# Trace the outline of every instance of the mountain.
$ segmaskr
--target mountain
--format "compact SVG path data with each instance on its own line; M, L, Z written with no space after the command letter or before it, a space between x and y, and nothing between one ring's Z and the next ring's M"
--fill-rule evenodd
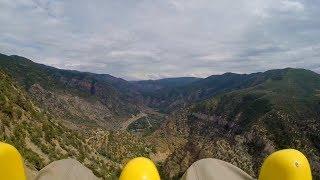
M243 74L227 73L220 75L213 75L203 79L199 79L196 81L181 86L173 87L165 89L159 91L155 91L147 93L141 93L145 96L143 97L149 101L145 102L151 107L158 109L165 112L170 112L171 110L183 107L191 103L196 102L210 98L220 93L227 92L248 87L253 86L262 82L269 78L275 79L282 74L280 70L268 71L270 72L261 73Z
M190 165L197 160L208 157L222 159L239 167L256 178L264 157L279 149L294 148L304 153L311 163L314 179L320 179L320 131L320 75L309 70L288 68L249 74L226 73L221 75L214 75L203 79L186 77L144 81L128 81L108 75L59 69L35 63L21 56L8 56L0 54L0 113L1 141L6 141L16 146L25 158L27 166L31 169L40 169L51 162L69 157L77 160L93 171L96 176L108 179L118 176L121 166L133 157L142 156L149 157L158 164L163 179L178 179Z
M320 159L320 148L319 144L320 136L320 75L311 71L300 69L289 69L273 70L262 73L238 76L233 74L223 75L225 77L236 77L237 81L228 80L234 85L211 84L210 87L216 87L217 95L176 111L173 114L163 126L155 132L154 136L166 140L162 146L168 148L162 151L169 151L168 156L162 166L165 176L173 178L180 177L189 166L197 160L208 157L212 157L224 160L233 164L244 170L252 176L257 177L258 171L265 157L276 150L287 148L294 148L299 150L307 156L311 164L313 172L314 179L319 179L320 171L319 161ZM221 82L215 77L209 77L209 79L213 78L215 82ZM211 82L207 78L206 82ZM200 81L196 83L204 83Z
M2 71L0 71L0 115L1 123L0 140L12 144L17 148L24 158L26 164L30 169L39 170L52 161L68 157L74 157L83 162L85 161L87 166L98 172L98 168L102 168L99 162L104 162L105 165L115 169L117 167L115 163L111 163L104 158L100 158L100 155L91 147L86 143L84 138L79 134L65 127L52 119L49 114L48 114L35 105L22 88L13 83L12 79Z
M7 56L0 53L0 68L10 75L32 96L39 106L47 110L52 114L72 126L79 126L102 127L110 129L116 129L121 127L121 123L133 115L138 113L142 109L139 100L139 93L135 91L130 83L122 79L105 74L97 74L82 72L67 70L63 70L35 63L28 59L18 56Z
M197 81L201 79L202 78L190 77L179 77L177 78L167 78L156 80L149 80L135 81L131 81L131 83L135 85L138 91L139 90L141 92L148 93L152 93L161 90L171 88L184 86L192 83Z
M114 178L118 176L120 171L120 167L133 157L140 156L144 156L148 157L152 150L152 146L148 145L143 139L134 136L126 132L117 132L107 131L103 129L88 129L84 132L71 129L60 123L59 119L52 114L38 106L23 88L18 85L12 78L0 70L0 141L9 143L16 147L23 156L28 172L34 172L40 170L45 166L54 161L67 158L72 158L76 159L93 171L96 176L106 179Z

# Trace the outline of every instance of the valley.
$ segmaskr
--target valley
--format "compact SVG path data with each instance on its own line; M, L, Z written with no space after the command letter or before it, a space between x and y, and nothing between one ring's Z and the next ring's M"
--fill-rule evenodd
M309 70L288 68L249 74L228 73L201 78L186 77L144 81L129 81L106 74L99 74L59 69L35 63L23 57L0 54L0 140L14 145L21 153L29 170L36 172L51 162L66 158L74 158L93 171L96 176L105 179L116 179L125 163L132 158L140 156L148 157L155 161L163 179L179 179L190 165L199 159L211 157L229 162L241 168L253 177L257 177L259 169L265 157L276 150L288 148L294 148L304 153L308 158L311 165L314 179L320 178L320 98L319 94L320 84L320 75Z
M140 112L139 114L135 115L134 115L130 118L125 121L122 125L121 130L123 131L127 130L128 126L138 120L142 118L147 116L147 114Z

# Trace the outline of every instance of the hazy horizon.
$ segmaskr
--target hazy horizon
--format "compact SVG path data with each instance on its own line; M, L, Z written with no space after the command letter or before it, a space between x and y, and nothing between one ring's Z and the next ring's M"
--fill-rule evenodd
M240 74L247 74L258 73L262 73L266 71L273 70L278 70L276 69L268 69L264 71L260 71L244 73L231 72L229 71L218 74L211 74L208 76L201 77L199 76L178 76L166 77L155 79L128 79L120 77L118 77L112 74L108 73L98 73L87 71L83 71L75 69L68 69L56 67L54 67L63 70L77 71L80 72L88 73L101 74L110 75L114 77L123 79L127 81L141 81L158 80L167 79L184 78L196 78L203 79L207 78L211 76L218 75L222 75L227 73ZM4 55L11 56L18 56L20 55L12 54L6 54ZM313 71L310 69L302 68L301 68L294 68L296 69L302 69ZM292 68L294 67L287 67L283 68L280 69L285 69ZM35 62L35 61L26 57L22 57L24 58L26 58L34 62ZM315 71L312 72L314 72L318 74L320 74L319 72ZM37 63L41 64L43 63L36 62ZM0 54L4 54L2 53L0 52ZM49 66L51 65L46 65ZM55 66L50 66L53 67ZM21 57L23 56L19 56ZM44 63L43 65L45 65Z
M240 0L235 2L230 0L223 1L211 0L176 0L130 1L97 1L93 2L52 0L0 0L0 48L2 53L23 56L39 63L59 68L104 74L108 74L128 80L138 80L157 79L177 77L206 77L227 72L242 73L262 72L271 69L280 69L288 67L309 69L318 73L320 72L320 8L320 1L299 0Z

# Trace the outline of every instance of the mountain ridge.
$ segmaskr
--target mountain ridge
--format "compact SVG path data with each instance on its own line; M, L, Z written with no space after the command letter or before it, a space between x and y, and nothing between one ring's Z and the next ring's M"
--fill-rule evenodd
M317 94L320 88L320 75L307 70L297 69L287 69L267 72L268 75L272 74L271 78L266 79L263 83L253 86L224 93L198 103L194 103L189 109L182 109L177 113L184 118L173 118L168 121L159 129L157 133L172 131L165 139L175 139L178 135L183 143L174 148L173 152L166 160L163 166L166 176L173 178L180 177L189 165L198 159L209 157L213 157L227 161L245 170L254 177L257 177L258 171L265 157L276 150L290 148L298 149L306 155L310 161L315 179L319 178L320 167L318 163L320 159L320 150L317 144L319 139L320 117L320 98ZM179 132L184 132L184 135Z
M76 159L92 171L96 176L106 179L116 179L119 175L121 166L134 157L139 156L143 156L148 157L152 150L152 146L144 142L144 140L136 137L127 132L107 131L101 127L97 128L90 127L80 131L64 125L55 114L52 114L36 104L23 87L20 87L18 82L14 82L12 77L0 70L0 141L8 143L16 147L22 156L28 172L35 172L41 169L50 163L60 159L71 158Z
M319 178L320 170L320 148L318 143L320 139L320 75L310 70L292 68L278 69L248 74L225 73L220 75L213 75L206 78L180 77L161 80L129 81L109 75L63 70L44 65L34 63L30 60L15 56L0 55L0 68L12 77L16 81L10 80L10 85L15 83L25 91L28 98L42 111L47 113L46 117L51 118L53 123L65 122L61 125L49 127L58 131L74 132L73 128L80 134L79 138L94 150L99 157L103 157L116 164L121 165L131 158L137 156L151 157L158 165L163 177L171 179L179 178L191 163L202 158L211 157L221 159L236 165L251 175L257 177L258 169L265 157L276 150L286 148L294 148L303 152L308 158L311 164L314 178ZM104 167L97 172L95 167L88 167L101 177L116 176L119 171L118 166L108 164L109 168ZM58 137L45 139L50 145ZM47 161L38 159L32 166ZM65 139L61 139L61 145L70 142ZM8 85L3 88L15 92ZM39 120L40 124L46 122L45 117L43 121ZM20 142L12 142L18 145Z
M117 126L116 119L123 119L139 112L140 107L138 96L135 91L131 93L131 85L124 80L108 75L99 75L91 73L84 73L77 71L62 70L44 65L35 63L28 59L22 57L1 55L0 58L0 68L4 70L10 75L31 94L35 92L41 94L34 94L33 97L39 97L35 100L46 99L45 95L51 94L56 97L60 97L66 95L79 99L94 107L94 104L100 103L106 114L110 114L110 117L104 117L92 119L88 118L90 123L97 121L104 123L108 126L108 119L115 122L115 124L111 126ZM61 98L51 98L52 104L47 104L46 109L51 110L51 113L58 115L62 110L70 113L72 119L78 119L83 122L87 121L81 117L82 112L76 109L83 109L79 103L71 106L70 107L74 106L73 110L64 108L63 109L64 103L68 104L68 98L63 97ZM71 117L63 117L61 118L67 121ZM56 110L57 107L61 107L60 109Z

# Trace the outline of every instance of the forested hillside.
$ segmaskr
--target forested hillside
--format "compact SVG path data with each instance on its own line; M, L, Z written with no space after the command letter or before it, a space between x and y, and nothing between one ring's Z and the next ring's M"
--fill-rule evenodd
M178 177L195 161L202 158L212 157L224 160L236 165L257 178L259 169L265 157L276 150L288 148L298 149L306 155L310 161L315 179L319 178L320 170L320 149L319 145L320 135L320 98L319 94L320 84L320 75L310 71L299 69L285 69L283 70L269 71L264 74L261 74L264 80L257 84L249 87L220 94L213 98L195 104L188 110L185 109L175 113L181 114L179 118L173 118L164 125L157 133L161 134L166 138L175 138L180 135L180 141L185 142L174 148L173 152L163 165L164 172L170 177ZM169 136L162 132L172 131Z
M103 127L109 129L120 128L120 121L129 117L133 114L137 114L140 109L139 96L128 81L105 74L97 74L58 69L40 64L35 63L28 59L18 56L7 56L0 53L0 68L13 77L34 99L39 105L64 121L70 123L74 126L81 126Z
M0 141L6 142L15 146L22 155L25 160L26 165L30 171L38 171L46 165L53 161L66 158L75 158L93 171L98 177L102 177L106 179L115 178L119 175L120 167L131 158L138 156L147 156L152 152L152 148L148 146L141 140L125 132L119 133L93 129L85 134L70 129L59 123L59 121L51 114L37 106L23 89L1 70L0 72Z
M59 69L35 63L25 58L17 56L7 56L0 54L0 114L1 140L14 145L21 152L29 169L36 171L53 161L69 157L77 159L92 170L98 176L106 179L117 177L122 167L128 160L138 156L150 157L158 166L163 179L178 179L192 163L200 159L208 157L222 159L239 167L251 175L257 177L259 169L266 156L279 149L294 148L304 153L311 163L314 179L320 178L320 75L309 70L288 68L249 74L240 74L228 73L201 78L184 77L159 80L135 81L128 81L105 74L99 74Z

